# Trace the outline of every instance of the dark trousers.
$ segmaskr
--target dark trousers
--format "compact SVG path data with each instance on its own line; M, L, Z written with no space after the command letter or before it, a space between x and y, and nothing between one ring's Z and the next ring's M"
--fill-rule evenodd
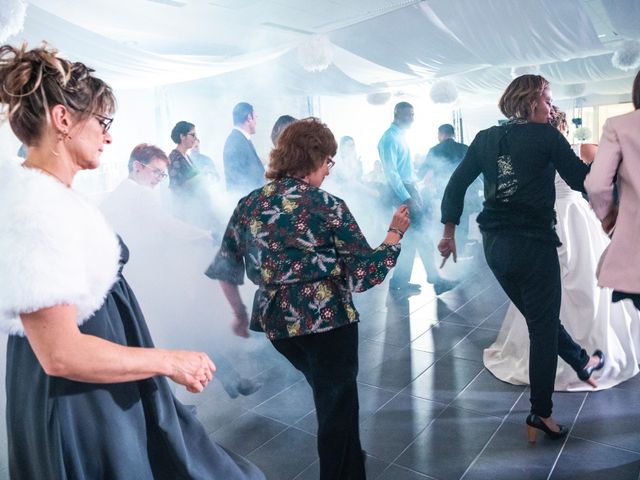
M525 237L483 232L484 249L487 263L507 295L524 316L528 327L530 343L529 368L529 376L531 391L531 412L543 417L549 417L552 412L552 397L556 373L558 355L577 371L585 367L589 360L586 351L573 341L560 322L561 287L560 270L556 247L551 243Z
M356 480L365 479L364 459L359 438L359 406L356 379L358 371L358 331L357 322L323 333L305 335L272 341L275 348L297 369L303 373L313 391L318 427L317 442L320 461L320 480Z

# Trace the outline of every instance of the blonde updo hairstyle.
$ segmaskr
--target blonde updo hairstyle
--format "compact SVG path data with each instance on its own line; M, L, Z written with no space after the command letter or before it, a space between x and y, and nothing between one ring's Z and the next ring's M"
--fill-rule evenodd
M315 171L323 165L327 156L335 156L337 149L337 144L334 136L330 129L317 118L310 117L292 123L286 127L278 137L276 147L271 151L268 169L265 175L267 179L276 179L288 176L302 178Z
M515 78L509 85L504 92L499 102L499 107L502 113L509 119L527 119L531 113L533 103L539 99L545 89L549 87L549 82L543 77L539 75L527 74Z
M68 109L77 120L81 121L93 114L108 116L115 111L116 102L111 88L103 81L93 76L93 70L79 62L70 62L57 56L58 51L46 45L29 50L25 42L19 47L4 45L0 47L0 100L3 115L8 120L15 135L27 146L37 145L50 121L49 110L57 105L62 105Z

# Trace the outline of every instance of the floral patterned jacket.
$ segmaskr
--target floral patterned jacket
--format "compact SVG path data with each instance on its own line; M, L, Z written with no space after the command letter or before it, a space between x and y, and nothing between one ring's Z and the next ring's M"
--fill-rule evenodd
M254 299L250 329L265 332L270 340L323 332L358 321L358 314L353 304L351 292L361 292L381 283L395 263L401 246L381 244L376 250L370 247L344 201L322 190L297 179L286 177L269 183L240 200L230 220L219 251L205 275L238 285L243 283L245 268L248 278L259 287Z

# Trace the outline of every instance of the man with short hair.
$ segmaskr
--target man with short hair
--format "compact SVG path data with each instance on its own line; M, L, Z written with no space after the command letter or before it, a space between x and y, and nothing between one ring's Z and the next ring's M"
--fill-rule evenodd
M441 278L436 267L434 257L435 247L426 234L424 228L424 215L422 198L416 185L416 179L413 171L411 151L405 137L405 133L412 126L414 119L414 108L409 102L399 102L394 109L394 119L391 125L384 133L378 144L378 150L387 184L392 194L392 206L396 207L400 204L404 204L409 207L411 226L402 240L402 249L389 285L390 291L403 295L410 295L419 293L421 285L409 283L416 253L419 253L427 274L427 282L433 283L435 292L439 294L451 289L455 284Z
M227 191L235 193L243 196L264 184L264 177L265 169L251 141L251 137L256 131L256 116L252 105L242 101L233 108L233 120L234 126L225 143L223 153L223 162Z
M464 157L468 149L467 145L455 141L455 128L450 124L443 124L438 129L438 144L431 148L428 152L425 160L418 170L418 175L420 179L430 170L435 172L444 179L444 183L436 186L442 194L449 178L457 166Z
M468 146L455 140L455 130L452 124L443 124L438 129L438 144L431 148L428 152L425 159L418 169L419 178L424 179L426 184L432 188L425 189L430 192L428 201L434 205L440 205L444 194L444 190L452 174L467 153ZM459 254L463 253L468 243L470 215L476 214L481 211L483 198L482 194L483 188L481 177L478 177L470 187L465 198L464 215L456 232L459 248Z

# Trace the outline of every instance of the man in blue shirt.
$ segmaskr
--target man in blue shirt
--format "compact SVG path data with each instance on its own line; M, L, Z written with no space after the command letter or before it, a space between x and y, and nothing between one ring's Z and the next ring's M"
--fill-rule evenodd
M405 133L412 125L414 118L414 110L412 105L406 102L399 102L394 109L394 119L391 125L383 135L378 144L378 150L387 184L392 193L394 207L400 204L406 204L409 208L412 226L403 239L401 253L398 259L390 284L390 290L404 295L418 294L420 290L420 285L409 283L416 253L419 253L427 274L427 281L433 283L435 292L439 294L451 289L455 284L441 278L437 270L434 257L435 248L423 229L424 215L422 199L416 186L416 180L413 170L411 152L405 137Z

